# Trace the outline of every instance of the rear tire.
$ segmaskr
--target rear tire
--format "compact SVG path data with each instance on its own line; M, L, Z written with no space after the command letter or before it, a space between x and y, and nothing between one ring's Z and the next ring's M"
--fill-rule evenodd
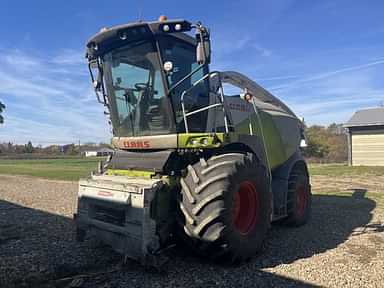
M186 244L201 255L215 259L224 258L232 262L236 262L248 259L259 251L270 225L270 197L268 175L267 170L253 154L246 155L238 153L229 153L211 157L207 160L203 159L193 165L188 165L187 175L181 179L181 190L179 202L179 219L180 235Z
M309 221L311 214L311 188L308 173L306 167L304 163L297 163L292 169L289 177L288 184L288 199L287 206L288 216L286 219L285 223L290 226L299 226L303 225Z

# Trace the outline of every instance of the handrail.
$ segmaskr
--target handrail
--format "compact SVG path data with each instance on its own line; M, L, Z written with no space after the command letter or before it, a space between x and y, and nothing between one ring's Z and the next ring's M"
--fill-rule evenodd
M224 95L223 88L221 84L221 81L220 72L216 71L214 71L205 75L201 78L192 84L192 86L186 90L183 91L180 98L181 108L182 106L183 119L185 128L185 132L188 133L189 132L188 125L187 117L191 115L199 113L216 107L222 106L223 107L224 119L224 123L227 134L229 132L229 128L227 116L225 107L224 102ZM184 96L187 94L195 87L201 82L205 80L209 77L212 77L217 74L219 78L220 88L220 95L219 99L220 103L211 104L202 108L186 113L185 108L184 100Z
M223 106L223 104L221 103L215 103L217 104L212 104L208 106L192 111L185 114L187 116L188 116L201 112L205 111L218 106Z

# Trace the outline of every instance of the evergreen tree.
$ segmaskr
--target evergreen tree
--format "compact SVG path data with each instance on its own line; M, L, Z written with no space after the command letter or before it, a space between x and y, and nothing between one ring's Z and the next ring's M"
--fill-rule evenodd
M34 148L30 140L25 146L24 152L27 153L33 153Z

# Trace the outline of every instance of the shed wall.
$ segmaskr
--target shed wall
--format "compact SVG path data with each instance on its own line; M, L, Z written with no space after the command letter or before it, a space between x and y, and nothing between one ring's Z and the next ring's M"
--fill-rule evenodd
M352 152L352 165L357 166L361 165L372 166L384 166L384 130L372 130L368 131L353 131L351 136Z

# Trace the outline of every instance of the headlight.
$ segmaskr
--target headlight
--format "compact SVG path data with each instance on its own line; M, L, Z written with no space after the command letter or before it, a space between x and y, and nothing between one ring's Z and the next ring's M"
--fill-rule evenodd
M163 31L166 32L167 32L171 29L170 28L168 25L164 25L163 27Z
M191 145L195 146L199 144L199 141L197 139L193 139L190 141Z
M201 140L201 144L204 145L208 145L208 138L204 138Z

